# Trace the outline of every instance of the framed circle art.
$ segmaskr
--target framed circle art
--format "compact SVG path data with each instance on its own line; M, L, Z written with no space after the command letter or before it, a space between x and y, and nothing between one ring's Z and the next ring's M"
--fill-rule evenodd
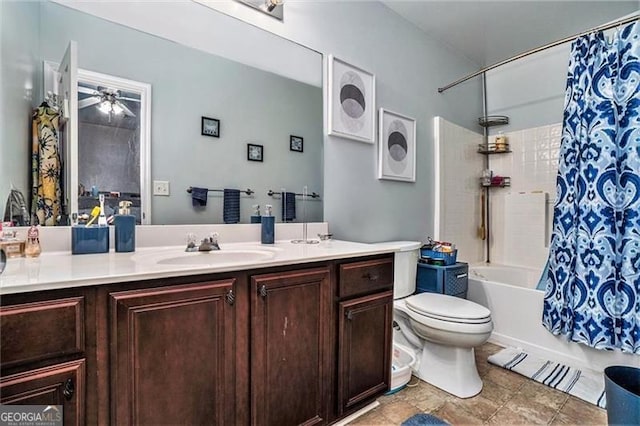
M329 55L327 60L328 74L328 134L371 144L375 143L375 76L368 72Z
M379 113L379 145L378 168L378 179L383 179L410 182L416 182L416 123L415 119L387 110L380 108Z

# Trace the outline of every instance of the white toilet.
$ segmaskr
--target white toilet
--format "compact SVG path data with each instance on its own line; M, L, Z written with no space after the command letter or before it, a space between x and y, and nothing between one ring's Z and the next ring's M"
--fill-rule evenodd
M493 329L490 310L476 303L456 297L433 293L425 293L413 294L416 288L416 267L420 244L414 243L405 245L402 250L395 253L394 268L394 320L400 330L394 330L394 341L411 347L415 350L418 361L414 368L414 374L423 380L460 398L469 398L479 393L482 389L482 382L477 371L474 354L474 347L479 346L487 341Z

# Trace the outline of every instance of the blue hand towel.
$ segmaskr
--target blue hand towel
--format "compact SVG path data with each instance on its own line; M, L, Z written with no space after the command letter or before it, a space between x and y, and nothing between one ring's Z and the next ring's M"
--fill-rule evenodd
M291 192L284 192L282 195L282 209L283 221L287 222L292 221L296 218L296 206L295 193Z
M206 188L192 187L191 192L192 204L194 207L203 206L207 206L208 189Z
M240 191L236 189L224 189L223 210L223 220L225 224L239 223L240 219Z

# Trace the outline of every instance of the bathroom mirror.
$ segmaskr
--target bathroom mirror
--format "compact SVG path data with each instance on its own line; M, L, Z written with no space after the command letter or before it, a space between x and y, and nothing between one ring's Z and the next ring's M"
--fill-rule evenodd
M321 197L307 199L304 206L307 221L322 221L323 178L322 91L320 84L298 81L282 62L282 76L276 68L267 71L106 20L54 2L3 2L2 7L2 101L0 191L0 205L4 205L11 187L19 189L28 200L30 196L31 117L32 109L41 104L46 93L43 78L43 61L59 63L70 41L76 41L78 69L148 84L151 88L150 117L150 137L149 188L141 187L141 199L150 198L150 216L144 222L157 224L223 223L223 192L212 191L208 193L206 206L194 206L187 188L198 187L219 190L227 188L254 191L250 195L240 193L240 223L249 223L255 205L273 204L278 220L281 216L281 199L279 195L268 195L269 191L302 193L304 186ZM114 154L113 141L80 137L78 144L81 154L77 160L83 163L83 144L92 143L91 170L79 174L78 186L86 196L95 185L100 193L118 190L91 181L93 176L110 174L109 164L123 156ZM262 146L262 161L250 161L247 157L248 144ZM303 150L291 149L291 136L303 139ZM298 195L296 221L302 221L302 198ZM251 32L262 31L266 40L277 36L243 23ZM312 52L312 60L321 71L322 61L320 53ZM253 42L256 57L265 54L265 47ZM289 43L295 51L302 47L281 38L280 44ZM203 14L221 14L203 6ZM121 137L123 143L131 143L131 137ZM215 131L211 131L211 123L217 123Z

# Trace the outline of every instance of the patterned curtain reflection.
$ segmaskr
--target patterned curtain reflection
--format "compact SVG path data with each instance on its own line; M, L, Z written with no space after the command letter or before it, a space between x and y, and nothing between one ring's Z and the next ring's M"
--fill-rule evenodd
M34 110L32 120L32 189L31 210L34 223L49 226L53 226L61 212L61 162L59 140L59 112L44 103Z
M581 37L573 43L566 90L564 118L552 236L542 324L552 333L565 335L572 341L582 343L598 349L618 349L630 353L640 353L640 79L640 24L636 22L620 30L608 41L601 32Z

